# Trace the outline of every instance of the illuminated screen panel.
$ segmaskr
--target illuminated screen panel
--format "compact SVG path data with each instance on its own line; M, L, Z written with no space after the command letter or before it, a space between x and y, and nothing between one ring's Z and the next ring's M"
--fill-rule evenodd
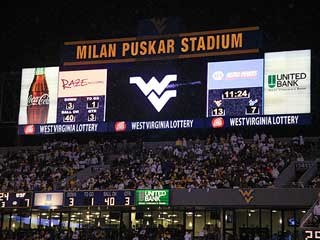
M311 50L299 50L297 51L273 52L269 53L265 53L265 76L264 80L265 114L297 114L310 113L311 111L310 95L311 67Z
M263 99L262 95L263 91L263 59L256 59L252 60L246 60L222 62L208 62L207 81L207 110L206 117L217 116L234 116L257 115L262 114L263 110Z
M32 203L32 196L33 196L32 192L0 192L0 209L3 208L24 208L31 207Z
M250 126L285 125L303 125L311 123L311 91L310 82L311 54L310 50L266 53L264 59L255 59L214 62L212 58L197 58L156 61L144 61L95 66L64 68L59 73L59 67L29 68L23 68L22 73L21 102L20 106L18 134L45 134L107 132L117 132L151 130L189 128L220 128Z
M23 68L22 71L21 88L20 101L19 118L18 123L19 125L28 124L52 123L56 123L57 109L57 93L58 83L59 67L45 67L40 69L32 68ZM43 83L45 79L47 87L47 91L45 91ZM31 93L33 89L34 94ZM43 79L39 78L43 77Z
M95 206L130 206L134 205L135 199L135 195L134 190L120 190L118 191L76 191L70 192L72 191L65 192L64 206L69 207Z
M57 120L58 123L69 123L92 122L101 122L105 121L105 108L107 80L107 69L96 69L92 70L66 71L60 71L59 76Z
M201 64L188 61L183 62L173 61L168 62L159 62L137 63L121 68L109 69L108 74L108 100L107 119L111 121L125 120L130 121L157 120L164 120L194 118L198 118L204 115L205 107L202 102L205 98L204 89L206 63Z
M34 193L34 201L33 205L34 207L45 208L53 208L58 207L63 205L63 192L45 192L41 193Z
M142 205L163 205L168 206L170 201L170 193L169 189L155 190L144 190L146 189L140 190L136 190L136 204L137 206Z

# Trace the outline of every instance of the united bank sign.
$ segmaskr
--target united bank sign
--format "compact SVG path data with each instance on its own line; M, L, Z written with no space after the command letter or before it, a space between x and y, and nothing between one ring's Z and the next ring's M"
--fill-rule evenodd
M168 189L163 189L161 190L136 190L136 205L159 205L168 206L170 197L169 194L170 193Z

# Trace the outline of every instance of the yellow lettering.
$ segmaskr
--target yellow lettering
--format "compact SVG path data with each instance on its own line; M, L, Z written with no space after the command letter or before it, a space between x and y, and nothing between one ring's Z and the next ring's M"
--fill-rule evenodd
M108 57L116 57L116 43L111 43L113 44L108 44Z
M181 39L181 52L185 52L189 51L188 38L185 37Z
M223 49L228 49L230 45L230 34L223 34L221 40L221 44Z
M220 49L220 35L217 35L216 38L216 49Z
M140 41L140 55L146 55L147 53L147 42L146 41L142 41L141 43Z
M166 53L165 43L164 40L160 40L158 48L158 52L156 53L161 54Z
M175 44L174 39L168 39L167 42L167 53L169 54L170 53L174 53L175 51L174 44L174 42Z
M197 51L206 50L206 46L204 41L204 37L202 36L200 36L198 41L197 50Z
M138 44L140 43L136 42L131 42L131 55L133 56L137 56L138 54Z
M76 59L86 59L87 55L87 46L83 45L84 46L77 46L76 57Z
M103 57L106 58L107 56L107 49L106 44L102 44L101 47L100 52L100 56L98 57L103 58Z
M130 49L130 44L126 42L125 41L122 45L122 57L126 56L126 52Z
M244 34L240 33L235 34L235 33L231 35L231 48L242 48L242 43L243 35Z
M92 47L90 44L88 47L88 58L91 59L92 53Z
M155 44L156 42L154 39L153 41L149 41L148 44L148 55L155 54L156 54L155 48Z
M93 45L93 56L91 57L95 58L99 58L99 56L96 52L96 45Z
M195 51L195 43L197 39L197 37L190 37L189 39L191 42L191 51Z
M215 40L214 36L207 36L207 50L213 50L215 46Z

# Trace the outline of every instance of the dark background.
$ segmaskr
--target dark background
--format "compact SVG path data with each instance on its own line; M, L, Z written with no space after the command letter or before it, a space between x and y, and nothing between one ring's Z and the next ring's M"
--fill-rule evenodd
M121 120L132 121L163 120L188 119L199 118L205 117L206 107L206 81L207 77L206 66L207 62L199 59L191 60L155 61L135 63L122 68L112 69L108 69L107 103L107 114L106 119L109 121L117 121ZM160 82L167 74L177 74L177 81L171 82L168 86L167 90L176 90L176 97L169 99L160 112L157 111L136 84L129 84L129 77L140 76L147 84L153 76Z
M320 8L311 2L294 0L244 1L153 1L92 1L83 3L78 1L65 0L52 2L42 1L33 1L28 3L12 1L2 1L0 10L1 38L0 51L2 60L0 66L0 132L2 136L1 145L14 145L22 141L17 135L17 124L19 107L21 71L22 67L47 66L56 66L60 64L61 46L65 41L130 37L147 33L164 34L175 31L186 32L201 31L252 26L259 26L263 34L263 42L261 51L280 51L306 49L312 49L312 111L314 115L314 124L310 127L284 129L280 131L273 129L278 135L300 131L307 135L319 135L319 65L319 44L320 40L318 26L320 18ZM152 29L141 28L141 23L151 18L163 20L168 19L175 19L170 25L156 30Z

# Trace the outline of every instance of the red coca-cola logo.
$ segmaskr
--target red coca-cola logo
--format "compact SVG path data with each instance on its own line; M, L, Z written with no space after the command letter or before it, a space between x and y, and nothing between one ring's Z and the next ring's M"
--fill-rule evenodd
M116 122L114 127L116 132L121 132L125 131L127 126L126 127L126 122L124 121L120 121Z
M33 135L35 132L35 126L33 125L28 125L24 126L24 134L29 135Z
M213 118L211 122L213 128L223 128L224 126L224 119L221 117L216 117L218 118Z
M28 96L27 104L28 106L31 105L49 105L49 96L48 94L44 94L40 96L34 96L34 97L31 95Z

